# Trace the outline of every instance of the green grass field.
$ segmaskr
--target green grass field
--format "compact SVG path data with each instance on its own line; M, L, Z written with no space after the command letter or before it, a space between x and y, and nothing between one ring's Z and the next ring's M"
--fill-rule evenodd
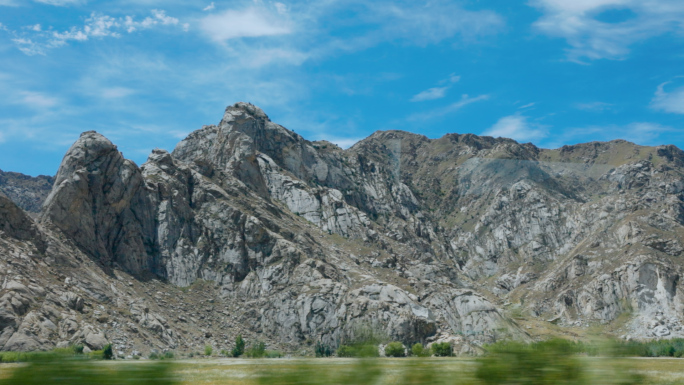
M210 385L219 384L235 385L292 384L446 384L487 384L475 379L479 363L473 358L376 359L364 360L332 358L319 359L221 359L179 360L165 363L166 367L160 372L158 362L144 360L134 361L88 362L88 369L79 368L81 375L100 376L98 383ZM684 359L664 358L604 358L580 357L587 378L585 384L625 384L623 374L630 373L643 376L639 384L684 384ZM47 373L26 370L29 364L0 364L0 384L20 384L45 383L41 376L50 377ZM56 377L51 383L89 383L85 377L79 377L77 382L60 371L61 382ZM35 381L17 379L15 371L26 371L29 378ZM521 382L513 381L509 383L541 384L549 382ZM555 383L575 383L560 380Z

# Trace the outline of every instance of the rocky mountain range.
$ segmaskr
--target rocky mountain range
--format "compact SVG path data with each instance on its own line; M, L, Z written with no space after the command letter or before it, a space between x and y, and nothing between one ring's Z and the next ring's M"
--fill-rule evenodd
M157 350L198 351L206 345L229 350L236 334L291 353L310 353L316 341L335 347L362 327L372 327L403 343L450 341L460 353L476 353L483 344L507 337L526 340L557 336L580 338L595 333L638 339L684 337L682 284L684 225L684 152L673 146L643 147L622 140L581 144L549 150L503 138L450 134L438 139L401 131L377 132L346 150L326 141L312 142L273 122L255 105L240 102L227 108L219 124L201 127L179 143L171 153L156 148L141 167L123 157L115 145L95 131L84 132L67 152L55 177L32 178L9 172L0 175L0 350L38 350L81 343L93 350L111 342L117 355L125 356Z

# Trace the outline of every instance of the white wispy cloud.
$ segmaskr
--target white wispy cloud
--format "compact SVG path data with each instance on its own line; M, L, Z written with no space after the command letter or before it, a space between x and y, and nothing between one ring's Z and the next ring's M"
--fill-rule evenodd
M450 87L434 87L421 92L413 96L411 99L412 102L417 102L422 101L433 100L442 98L446 96L446 92Z
M661 138L663 134L672 134L678 132L673 127L651 122L634 122L623 125L595 125L583 127L574 127L563 131L563 134L557 135L547 145L551 148L556 148L568 143L572 143L594 141L608 141L618 139L626 140L641 145L658 145L665 144Z
M574 107L580 110L596 112L601 112L609 110L615 106L611 103L601 102L590 102L588 103L576 103Z
M448 84L441 87L436 87L430 88L415 95L411 99L412 102L418 102L423 101L440 99L446 96L447 91L452 87L452 85L460 81L460 76L452 74L447 78L439 82L439 84Z
M288 34L292 32L290 27L288 21L278 16L265 7L257 6L253 6L248 8L240 10L228 10L218 14L214 14L207 16L201 20L200 25L202 31L210 37L214 42L224 42L231 39L247 37L261 37Z
M152 10L152 17L147 17L141 21L135 21L132 17L128 16L125 17L123 23L126 29L126 31L130 33L139 29L148 29L158 25L179 25L179 19L166 15L165 11L164 10Z
M74 26L64 31L58 31L52 28L45 29L39 24L29 26L23 31L9 31L15 36L12 40L22 52L28 55L45 55L48 50L66 45L70 41L86 41L92 38L112 37L117 38L121 37L123 32L131 33L137 30L149 29L158 26L179 26L179 19L167 15L165 11L154 9L149 16L139 21L131 16L115 17L93 13L85 20L83 26ZM183 23L182 28L187 31L188 26Z
M505 25L504 19L495 12L487 11L468 11L453 2L437 1L429 2L367 2L368 12L365 17L370 20L382 26L380 30L384 38L397 38L409 40L420 45L433 44L460 34L469 39L481 35L496 33Z
M475 97L471 97L465 94L464 94L459 101L453 103L443 107L431 110L427 112L423 112L410 115L406 120L413 121L425 121L437 118L439 118L457 111L470 104L487 100L489 99L489 95L480 95Z
M212 1L209 5L204 8L203 7L203 11L210 11L215 9L215 3L213 2Z
M15 103L24 105L33 108L43 109L44 108L50 108L56 106L60 101L56 98L39 92L25 91L21 91L19 94L19 99L15 100Z
M35 2L47 4L57 6L67 6L80 4L84 2L83 0L34 0Z
M576 61L602 59L623 59L629 52L630 46L637 42L673 31L684 31L684 2L675 0L532 0L531 4L542 11L544 15L533 24L538 30L548 35L565 39L570 46L567 53L569 60ZM632 13L633 17L615 22L603 22L598 16L607 11L624 11Z
M288 12L288 7L284 3L276 2L274 5L278 13L282 15Z
M665 90L665 87L673 83L673 81L669 81L663 83L658 86L654 97L651 103L651 107L658 110L670 113L684 114L684 85L671 90L669 92Z
M102 89L99 93L103 98L112 99L123 98L131 95L135 93L136 91L132 89L124 87L113 87L107 88Z
M18 6L20 5L18 1L14 0L0 0L0 6Z
M485 135L496 137L510 138L520 142L539 141L548 135L546 128L538 124L530 123L528 117L516 114L504 117L500 119L490 128L482 134Z
M30 39L22 38L15 38L11 40L16 44L16 45L19 50L25 54L30 56L39 55L45 55L45 49L42 45L37 43Z

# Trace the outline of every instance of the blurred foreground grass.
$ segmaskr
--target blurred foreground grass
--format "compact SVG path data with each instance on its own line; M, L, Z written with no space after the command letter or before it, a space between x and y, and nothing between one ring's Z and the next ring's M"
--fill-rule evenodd
M512 384L527 385L562 384L594 384L598 385L619 384L684 384L684 360L675 358L649 358L593 357L576 353L565 344L550 343L533 346L514 344L504 344L491 349L488 356L480 358L370 358L364 359L342 358L300 359L209 359L166 362L148 361L97 361L54 355L44 355L23 364L0 364L0 385L13 384L90 384L211 385L215 384L274 385L343 385L387 384L476 385Z

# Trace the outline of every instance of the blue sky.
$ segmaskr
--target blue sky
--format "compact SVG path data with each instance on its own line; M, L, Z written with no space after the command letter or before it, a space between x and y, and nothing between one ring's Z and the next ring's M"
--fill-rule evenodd
M271 119L311 140L326 139L346 147L378 130L401 129L436 138L451 132L503 136L549 148L581 142L621 138L645 145L674 144L684 148L684 0L469 0L459 1L257 0L235 1L133 0L0 0L0 169L32 174L54 174L64 153L83 130L98 130L117 144L126 157L142 164L153 147L171 150L182 137L206 124L217 124L226 106L242 100L261 106Z

